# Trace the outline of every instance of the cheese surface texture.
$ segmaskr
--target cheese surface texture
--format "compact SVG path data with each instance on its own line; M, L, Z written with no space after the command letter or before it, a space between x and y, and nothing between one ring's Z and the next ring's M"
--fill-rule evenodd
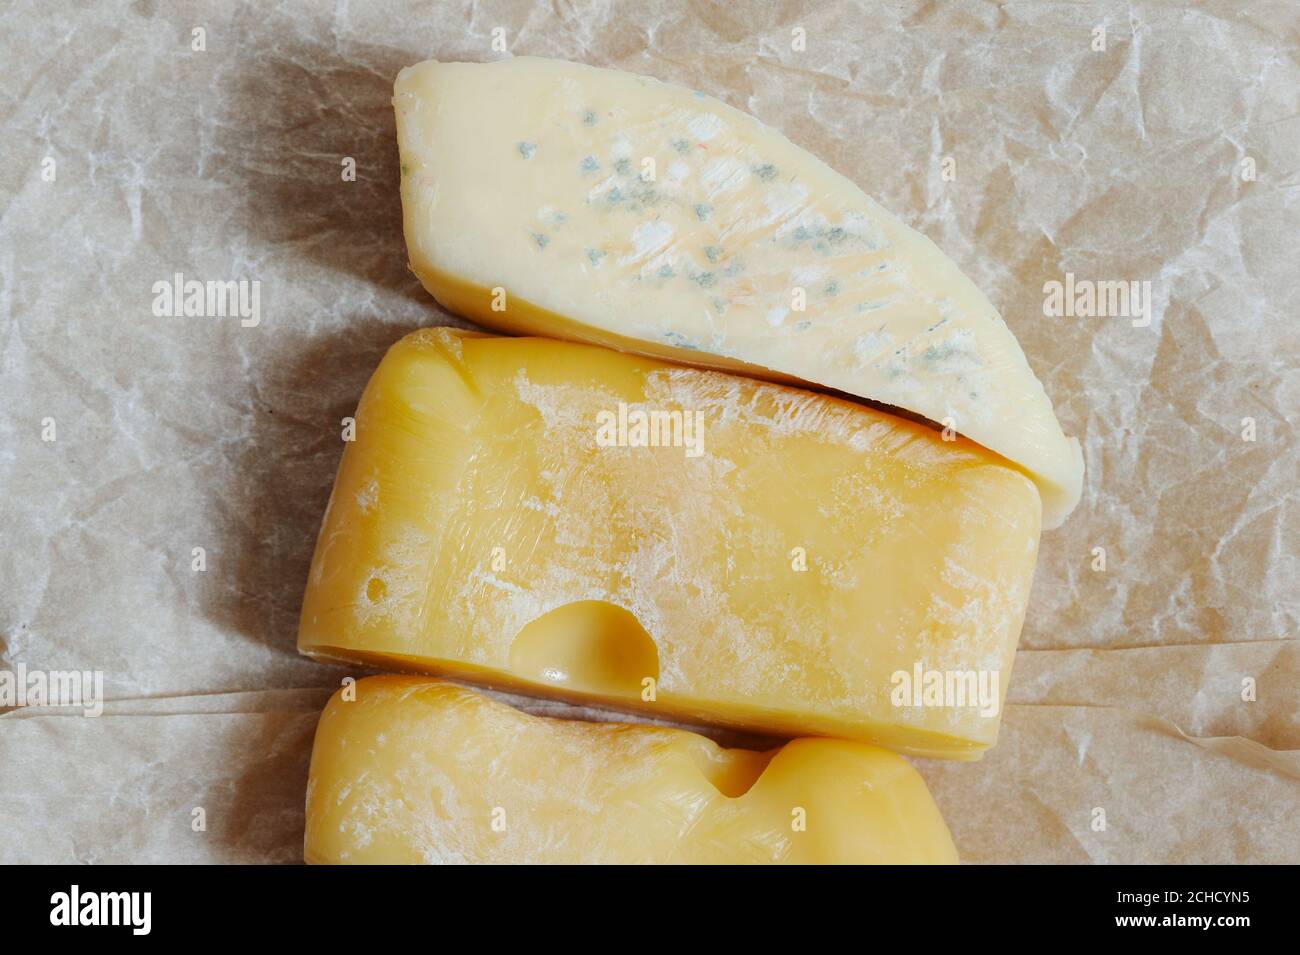
M864 744L818 739L797 740L769 753L722 748L704 737L681 730L635 725L575 722L531 716L454 684L413 677L372 677L356 683L352 701L340 689L326 707L317 730L308 782L305 857L309 863L708 864L765 863L956 863L956 851L943 820L919 774L900 757Z
M405 231L411 268L441 304L482 324L510 332L587 340L660 357L815 385L904 409L953 429L1025 468L1041 489L1046 527L1058 525L1080 499L1083 464L1078 442L1064 435L1048 399L1013 335L987 297L931 242L886 211L854 184L756 119L711 98L636 75L546 59L518 58L487 64L425 62L401 71L395 89Z
M790 736L824 735L868 741L917 754L973 759L994 741L1035 564L1040 521L1038 490L1026 476L963 438L948 442L920 425L821 394L571 342L425 329L390 348L363 395L317 543L302 612L298 649L316 657L449 675L570 699L601 701L666 717L728 724ZM990 699L899 696L899 673L992 674Z

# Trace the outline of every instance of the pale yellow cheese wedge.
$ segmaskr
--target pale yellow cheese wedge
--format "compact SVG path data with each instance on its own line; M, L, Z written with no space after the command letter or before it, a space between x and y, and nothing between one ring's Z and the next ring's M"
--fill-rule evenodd
M1083 465L1078 442L1065 436L1017 341L989 300L930 240L903 224L847 179L752 117L711 98L632 74L547 59L519 58L485 64L425 62L401 71L394 87L409 265L439 302L481 324L506 331L592 341L647 354L816 385L900 408L951 428L1026 468L1040 486L1046 527L1056 527L1075 506L1081 494Z
M951 836L920 775L901 758L872 746L844 741L801 739L766 753L720 747L707 738L676 729L534 717L453 684L415 677L371 677L336 693L321 716L314 745L307 793L305 855L309 863L402 864L430 863L627 864L852 863L929 864L958 862Z
M364 392L321 530L302 609L298 649L314 657L456 676L530 692L630 707L665 717L722 723L789 736L822 735L865 740L915 754L971 758L993 743L1032 579L1041 511L1034 483L974 444L829 396L581 344L430 329L407 336L389 351ZM984 679L985 696L916 696L899 682L901 674L916 688L936 673ZM661 426L658 446L617 446L638 441L633 421L651 413L680 416L679 447Z

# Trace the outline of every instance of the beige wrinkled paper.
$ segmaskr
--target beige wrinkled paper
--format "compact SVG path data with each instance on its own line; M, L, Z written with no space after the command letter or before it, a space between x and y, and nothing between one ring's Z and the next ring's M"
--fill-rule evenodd
M0 861L299 861L306 768L317 713L346 670L315 664L295 654L296 617L313 543L343 445L339 431L386 346L418 326L451 323L405 269L390 88L398 68L424 58L491 60L496 29L512 51L624 68L699 89L755 114L844 173L951 254L999 306L1088 461L1083 503L1063 529L1046 534L999 745L979 764L920 763L967 862L1300 862L1299 456L1297 452L1300 189L1300 17L1294 2L949 4L413 3L22 2L9 5L0 37L0 187L0 668L101 669L109 702L97 720L59 710L19 709L0 716ZM1151 281L1153 320L1043 316L1044 282L1075 279ZM200 280L258 281L260 320L155 316L153 285L179 274Z

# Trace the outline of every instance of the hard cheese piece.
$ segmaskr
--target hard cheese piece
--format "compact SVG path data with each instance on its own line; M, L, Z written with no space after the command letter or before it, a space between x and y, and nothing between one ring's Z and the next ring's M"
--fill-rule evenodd
M350 702L340 689L327 706L317 730L308 784L305 856L312 863L892 863L956 863L956 850L942 818L919 774L900 757L865 744L819 739L799 739L768 753L721 748L706 738L682 730L618 724L575 722L531 716L453 684L412 677L374 677L357 682Z
M394 87L406 236L411 268L443 305L491 328L574 338L689 362L806 382L905 409L952 428L1028 469L1041 489L1047 527L1058 525L1080 499L1083 464L1078 442L1064 435L1047 397L1014 337L992 304L933 243L895 218L849 181L757 120L708 97L632 74L543 59L520 58L485 64L425 62L402 71Z
M1039 499L1033 482L968 441L947 442L919 425L823 395L574 343L429 329L407 336L388 352L363 395L318 541L302 610L299 649L313 656L465 677L503 686L778 733L856 738L919 754L971 758L992 743L1029 592L1039 531ZM925 672L993 674L999 694L981 706L974 699L895 697L897 673L911 674ZM671 446L672 427L660 421L658 446L645 446L635 422L651 414L679 416L682 446Z

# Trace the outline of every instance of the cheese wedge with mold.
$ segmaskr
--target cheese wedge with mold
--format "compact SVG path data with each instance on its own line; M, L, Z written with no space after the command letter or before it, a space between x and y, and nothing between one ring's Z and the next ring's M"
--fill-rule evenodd
M799 739L770 752L723 748L706 738L683 730L648 726L568 721L530 715L450 683L410 677L371 677L333 695L320 720L312 753L306 808L305 858L309 863L402 864L439 863L572 864L740 864L744 863L947 864L959 861L949 832L919 773L898 756L864 744L822 739Z
M1010 330L989 300L933 243L882 208L857 186L752 117L709 97L645 77L555 60L518 58L486 64L424 62L403 70L394 85L405 229L410 266L440 304L483 325L508 332L572 338L682 361L819 386L905 410L957 431L1026 469L1040 487L1046 527L1059 525L1080 500L1083 465L1078 441L1064 435L1049 400Z
M822 735L861 740L920 755L973 759L994 741L1033 574L1040 526L1040 500L1033 482L979 446L831 396L577 343L431 329L410 334L390 349L364 392L320 533L302 609L298 649L315 657L448 675L519 690L790 736ZM918 694L932 673L983 680L982 698Z

